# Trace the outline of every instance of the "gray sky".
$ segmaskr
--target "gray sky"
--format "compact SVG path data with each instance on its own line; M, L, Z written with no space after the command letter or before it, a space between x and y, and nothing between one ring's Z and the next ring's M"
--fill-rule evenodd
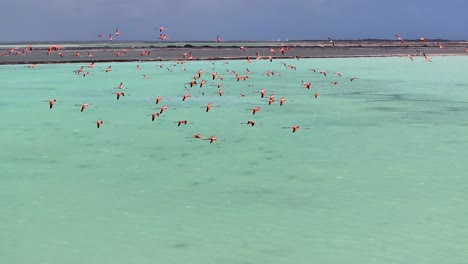
M178 41L189 40L215 40L218 34L224 40L322 39L326 39L330 36L336 39L358 39L369 38L394 39L394 34L400 34L404 39L427 38L458 39L468 39L468 14L468 1L464 0L296 0L240 0L236 1L216 0L56 0L11 0L0 3L0 41L75 41L98 40L97 35L103 33L106 37L118 27L122 35L114 40L158 40L160 26L167 27L166 35L172 40Z

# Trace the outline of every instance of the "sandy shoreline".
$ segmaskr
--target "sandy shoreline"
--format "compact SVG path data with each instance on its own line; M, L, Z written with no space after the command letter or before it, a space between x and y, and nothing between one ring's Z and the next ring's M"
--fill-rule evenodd
M443 49L435 42L422 42L416 41L401 43L394 41L336 41L334 45L327 41L310 41L302 42L225 42L221 43L203 42L190 43L186 42L159 42L153 43L149 42L83 43L76 43L62 44L60 50L51 52L48 56L48 46L55 46L55 44L32 44L32 51L26 51L29 45L23 44L0 44L0 65L13 64L77 63L102 62L151 61L183 60L183 53L192 53L194 60L228 60L256 58L258 52L265 60L271 55L274 59L283 58L331 58L354 57L382 57L405 56L410 53L415 56L419 54L418 50L432 56L444 56L467 55L468 42L462 41L451 41L442 43ZM280 51L280 47L291 47L283 55ZM141 52L150 51L149 56L141 56ZM271 52L271 47L276 51L276 55ZM245 51L240 50L241 46L245 47ZM89 51L92 57L87 56Z

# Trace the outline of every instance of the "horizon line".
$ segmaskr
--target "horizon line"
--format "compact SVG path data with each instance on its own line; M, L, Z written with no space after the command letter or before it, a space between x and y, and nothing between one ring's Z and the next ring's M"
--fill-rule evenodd
M275 40L225 40L220 42L216 42L216 40L167 40L163 41L159 40L119 40L113 41L91 40L37 40L9 41L0 41L0 44L29 44L33 43L37 44L56 43L101 43L105 44L120 43L143 42L141 43L220 43L241 43L245 42L250 43L262 43L266 42L270 43L281 42L331 42L327 39L277 39ZM345 41L377 41L396 42L399 40L391 39L366 38L362 39L332 39L336 42ZM433 39L426 39L426 41L466 42L468 42L468 40L458 39L442 39L437 38ZM406 39L405 42L421 42L421 39Z

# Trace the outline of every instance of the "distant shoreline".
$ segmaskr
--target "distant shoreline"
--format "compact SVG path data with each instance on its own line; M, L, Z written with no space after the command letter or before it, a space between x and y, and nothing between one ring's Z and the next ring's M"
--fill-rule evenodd
M310 43L319 42L329 42L329 40L319 39L308 39L300 40L302 39L278 40L241 40L223 41L218 43L213 40L179 40L175 41L171 40L166 40L162 41L158 40L117 40L111 41L101 40L95 39L97 40L73 41L4 41L0 41L0 45L9 45L13 44L15 45L19 44L23 45L36 44L64 44L66 43L71 44L94 43L106 44L119 43L158 43L162 44L181 43L207 43L215 45L226 43L291 43L312 42ZM369 38L367 39L334 39L335 42L390 42L400 43L395 39L377 39ZM468 40L430 39L426 39L427 42L438 42L453 43L457 42L464 43L468 43ZM405 39L405 43L423 43L418 39Z
M183 53L193 53L193 60L240 60L249 58L253 60L257 58L257 52L264 60L271 56L274 59L309 58L337 58L360 57L393 57L411 55L418 56L420 51L432 56L454 56L467 55L468 41L448 41L439 43L432 41L425 42L419 41L406 41L402 43L395 41L370 40L350 41L338 40L333 43L329 41L308 41L236 42L131 42L100 42L62 43L59 51L52 51L48 56L46 48L59 44L43 43L32 44L32 51L27 50L30 45L25 43L9 44L0 44L0 65L17 64L79 63L102 62L162 61L184 60ZM283 54L278 50L282 47L291 48ZM148 56L140 56L145 51L151 52ZM276 55L271 52L270 48L276 50ZM246 51L240 50L241 45ZM87 56L89 51L92 57ZM444 45L441 49L439 45ZM120 56L116 55L120 52Z

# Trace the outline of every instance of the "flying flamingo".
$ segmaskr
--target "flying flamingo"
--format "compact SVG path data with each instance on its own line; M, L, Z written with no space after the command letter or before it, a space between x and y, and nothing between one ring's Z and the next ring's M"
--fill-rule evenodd
M182 101L184 101L191 96L189 95L191 94L186 94L184 95L183 96Z
M84 112L86 109L90 104L88 103L84 103L86 104L82 104L81 107L81 112Z
M164 105L160 110L159 114L160 113L161 114L166 110L168 109L168 106L166 105Z
M158 103L164 98L160 96L156 98L154 98L156 103L156 104L160 104Z
M264 98L266 90L263 88L260 90L261 98Z
M211 136L210 138L204 139L206 140L210 140L210 144L217 140L215 135Z
M208 111L213 107L221 107L219 106L213 106L212 102L211 104L210 102L206 107L206 111L206 112L210 112ZM201 108L205 108L205 107L201 107Z
M198 78L202 78L201 77L203 73L202 69L199 69L197 73Z
M211 103L209 103L206 107L206 113L207 111L208 113L211 108L213 104Z
M432 61L429 56L428 57L426 53L423 53L423 57L424 56L426 61L431 62L432 62Z
M283 97L279 100L280 102L280 106L282 106L283 105L285 101L285 97Z
M181 120L173 123L178 123L178 127L183 124L186 125L188 124L188 121L186 120Z
M252 110L252 114L254 115L257 111L260 111L260 107L255 107L252 109L245 109L248 110Z
M240 124L244 124L251 125L253 127L256 123L256 122L252 120L248 120L247 122L243 123ZM261 124L263 123L258 123Z
M190 138L201 139L202 137L202 135L200 134L195 134L194 136L188 137L186 138Z
M36 68L37 66L37 64L32 64L28 66L26 66L24 67L31 68Z
M104 122L101 120L99 120L96 122L97 128L101 128L100 127Z
M80 69L79 69L73 72L77 73L75 74L80 74L83 70L83 66L81 66Z
M207 81L206 80L202 80L200 83L200 88L202 88Z
M55 102L56 104L57 100L56 99L52 99L45 102L49 102L49 109L52 109Z
M295 133L298 129L302 128L300 129L311 129L309 128L303 128L297 125L290 127L282 127L286 129L291 129L292 127L293 131L291 132Z
M116 94L115 92L117 100L121 99L120 98L120 96L125 96L125 93L123 92L117 92Z
M395 36L398 38L396 39L402 43L404 43L404 41L401 37L400 35L396 34Z
M152 121L154 121L157 116L160 116L160 113L154 112L156 113L151 114L152 117Z

